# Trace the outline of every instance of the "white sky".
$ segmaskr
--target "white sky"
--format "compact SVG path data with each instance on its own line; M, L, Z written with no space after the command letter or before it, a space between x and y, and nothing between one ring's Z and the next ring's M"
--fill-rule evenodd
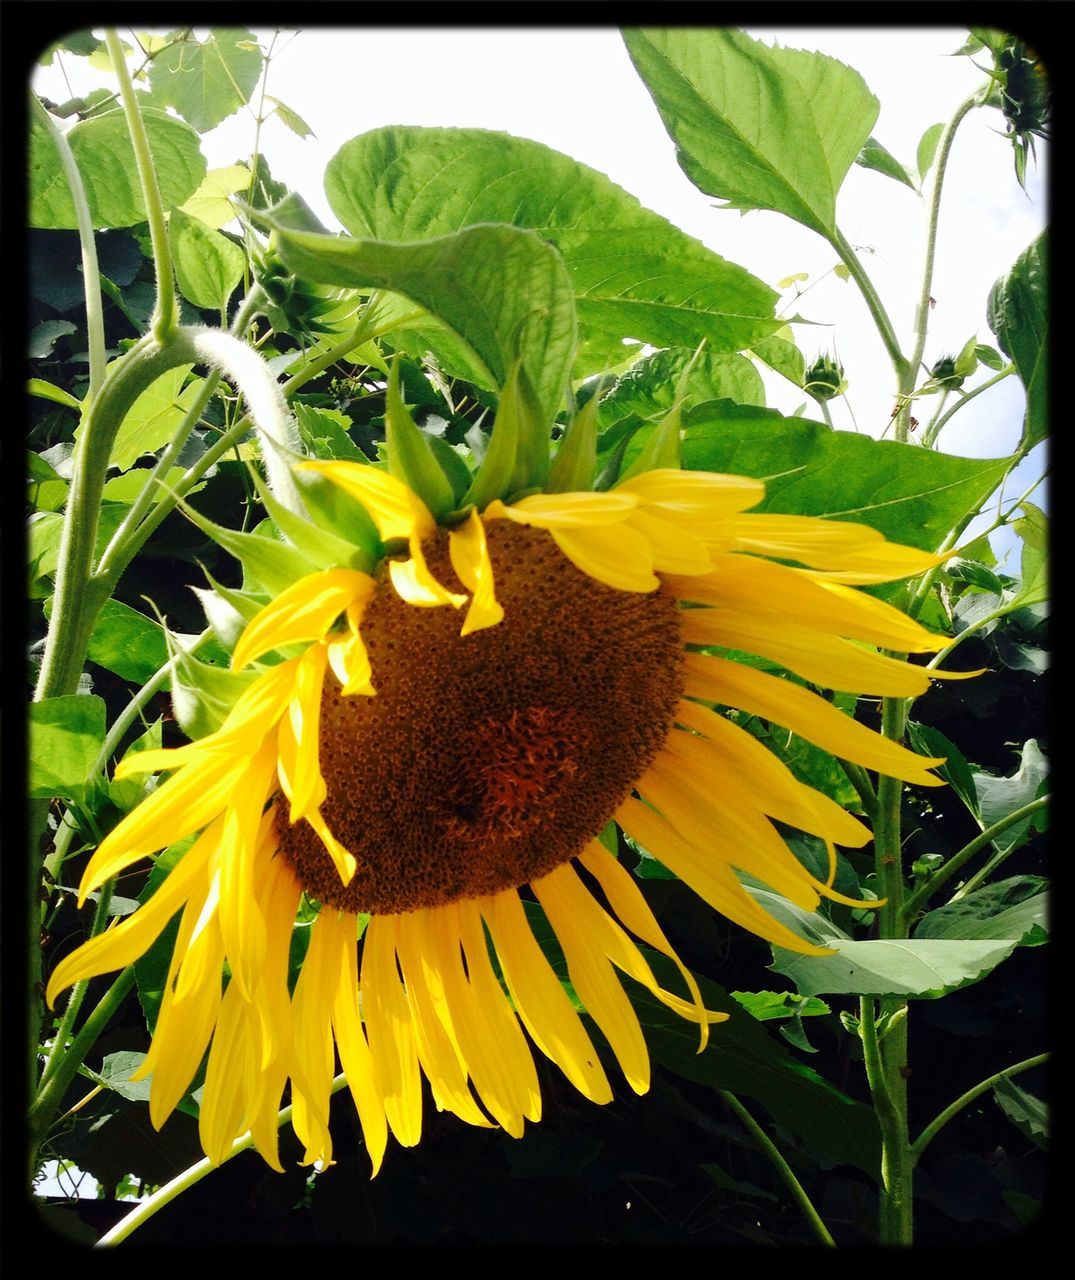
M691 185L676 163L673 146L615 28L584 29L318 29L282 33L269 75L268 92L301 114L318 136L301 141L274 118L263 129L262 146L275 176L300 192L329 227L338 227L321 190L324 168L344 141L385 124L483 127L537 140L594 167L717 252L772 284L793 273L808 271L810 285L836 264L834 252L819 236L777 214L722 211ZM1041 141L1023 193L1017 183L999 111L974 111L960 127L948 169L938 240L927 363L960 349L972 334L995 346L984 316L989 288L1040 231L1045 219L1045 163ZM966 37L963 29L749 29L753 36L834 55L859 70L882 105L873 136L909 168L924 129L947 118L984 77L965 57L951 57ZM839 196L838 223L863 260L907 348L920 282L926 203L909 188L854 165ZM788 311L816 322L795 330L807 360L834 341L849 382L848 396L860 431L879 436L894 405L892 369L854 285L830 275L798 300L788 291ZM1017 379L1009 378L958 413L941 438L946 451L967 456L1000 456L1014 448L1022 425L1023 395ZM250 156L254 133L253 116L243 111L202 138L211 168ZM770 404L789 414L804 402L801 391L774 375L765 377ZM1008 493L1017 497L1044 466L1040 446L1009 482ZM106 82L77 58L64 59L75 92ZM65 98L66 88L56 66L41 74L40 91ZM842 401L831 405L836 426L853 429ZM923 401L915 417L928 422L936 402ZM272 32L256 31L266 48Z

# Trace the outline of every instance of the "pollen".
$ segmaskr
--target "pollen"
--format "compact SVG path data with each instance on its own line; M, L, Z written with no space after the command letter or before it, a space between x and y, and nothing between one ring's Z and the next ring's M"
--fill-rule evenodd
M360 622L377 695L343 696L334 678L327 679L321 710L320 764L329 794L320 811L338 841L355 856L358 870L345 888L317 836L304 820L293 826L278 816L280 849L311 897L348 911L397 914L519 887L573 858L599 833L659 752L671 729L683 686L683 643L676 600L664 587L650 593L619 591L597 582L571 564L546 532L496 519L486 530L496 589L505 616L499 624L461 637L459 612L447 607L418 608L401 601L384 575ZM464 590L451 571L447 535L440 531L423 546L436 579L454 590Z

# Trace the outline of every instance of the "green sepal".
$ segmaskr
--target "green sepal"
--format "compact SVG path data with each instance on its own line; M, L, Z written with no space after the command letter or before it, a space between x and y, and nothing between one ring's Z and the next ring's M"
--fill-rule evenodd
M532 384L521 359L516 366L515 375L504 389L504 395L512 397L515 403L517 445L512 490L531 489L543 489L550 470L550 428L544 417Z
M670 411L653 430L638 456L620 477L621 481L648 471L663 468L680 469L682 465L681 444L681 402L677 401Z
M450 482L429 444L429 438L418 427L400 395L399 358L392 362L388 381L385 418L387 466L390 474L407 485L424 503L435 519L439 519L455 505L455 496Z
M517 385L518 361L510 371L501 396L487 448L476 475L462 499L461 506L476 505L480 511L495 499L504 497L512 488L518 442L514 389Z
M184 649L175 636L166 632L166 638L172 657L172 703L176 720L185 735L192 740L198 740L219 729L238 698L258 675L253 671L233 672L228 668L203 662L192 653Z
M320 529L344 539L362 552L370 565L375 565L384 556L384 547L372 518L361 503L323 475L311 471L295 470L294 477L313 522Z
M544 489L549 493L587 491L592 488L596 463L597 441L597 423L599 394L594 394L583 406L566 429L558 450L552 462Z
M292 545L318 569L325 569L339 566L360 569L368 573L377 561L364 546L357 546L331 530L319 527L308 518L298 515L273 498L265 482L256 471L252 471L253 480L265 510L276 526Z
M457 505L469 488L473 480L473 475L465 460L448 441L439 437L427 436L426 439L442 470L448 479L452 490L453 506Z
M977 347L977 335L973 335L968 341L955 359L955 372L963 377L970 376L976 369L978 364Z
M178 504L190 520L204 533L241 563L247 580L252 578L272 595L278 594L297 581L319 568L297 549L275 539L225 528L208 519L180 499Z
M268 601L266 596L225 587L214 579L203 565L202 570L210 584L209 588L192 587L199 600L208 622L221 645L229 652L233 650L243 630Z

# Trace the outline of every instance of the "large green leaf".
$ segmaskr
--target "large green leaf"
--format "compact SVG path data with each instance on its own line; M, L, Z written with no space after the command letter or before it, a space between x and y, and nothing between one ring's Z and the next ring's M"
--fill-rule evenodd
M198 308L224 311L233 291L243 277L246 259L241 247L197 218L176 209L170 214L168 234L177 279L181 293Z
M1027 402L1024 423L1024 440L1032 446L1048 434L1048 273L1047 232L1043 231L1036 241L1021 254L1009 272L994 284L988 303L988 320L1001 348L1012 360L1025 387Z
M1035 945L1047 939L1048 882L1041 877L1025 875L1010 878L988 885L926 914L915 929L915 938L982 939L1016 939L1020 945Z
M147 220L135 159L124 114L118 111L79 122L66 135L83 181L93 224L96 228L128 227ZM152 108L144 108L142 113L164 207L169 210L180 205L196 191L207 170L196 133L187 124ZM56 148L44 127L32 122L30 145L30 225L43 228L77 229L77 218Z
M340 287L378 287L404 295L439 318L468 347L481 381L500 390L514 362L520 355L547 421L553 419L567 388L576 338L573 290L560 254L536 233L507 225L477 225L452 234L413 243L394 243L371 239L347 239L293 227L297 208L292 200L263 216L272 225L280 256L289 268L303 278Z
M877 1177L879 1172L879 1135L873 1110L847 1096L784 1048L724 988L699 976L699 985L706 1008L730 1014L728 1020L712 1027L708 1048L699 1055L698 1028L637 987L631 992L654 1062L679 1076L714 1089L723 1089L760 1102L775 1122L801 1138L811 1152L825 1160L850 1164ZM678 975L664 957L644 951L657 977L670 989L677 989Z
M830 430L822 424L780 415L777 411L719 401L697 406L685 414L684 465L690 468L752 476L766 480L766 497L754 510L820 516L861 522L877 528L889 539L933 551L965 512L977 509L998 484L1008 465L1007 460L975 460L940 454L917 447Z
M261 74L263 56L251 33L243 29L230 30L213 30L204 42L190 39L174 43L154 57L150 70L150 78L154 99L162 105L171 106L200 133L207 132L248 102Z
M145 615L119 601L112 599L105 602L95 623L89 644L88 655L89 660L133 682L140 684L148 680L167 660L168 654L163 631L157 623Z
M193 366L182 366L169 370L157 379L137 398L124 418L113 444L109 463L124 471L131 467L139 457L154 452L169 443L193 403L201 392L203 380L198 378L183 386ZM78 439L81 428L74 433Z
M680 165L698 188L738 209L767 209L781 212L826 236L835 228L835 196L847 172L867 140L878 113L878 103L856 71L825 55L765 45L737 30L672 28L624 31L627 48L676 146Z
M31 797L46 798L61 796L78 800L85 791L87 776L103 744L105 733L105 703L99 696L82 694L47 699L30 705L29 722L30 748L28 778L28 792Z
M659 347L695 347L704 337L711 352L730 352L754 346L777 328L774 291L743 269L728 262L650 210L598 172L536 142L482 130L391 127L364 134L346 143L327 166L326 189L334 211L352 235L389 240L415 240L445 234L475 223L503 222L537 231L561 251L574 288L583 345L574 376L581 377L621 361L627 335Z

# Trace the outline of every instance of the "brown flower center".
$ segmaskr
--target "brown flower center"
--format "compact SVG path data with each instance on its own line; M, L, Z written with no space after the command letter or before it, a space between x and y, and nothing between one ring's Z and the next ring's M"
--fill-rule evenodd
M289 827L284 804L276 811L281 850L312 897L350 911L393 914L518 887L575 856L601 830L665 742L682 689L682 643L676 599L663 589L648 594L616 591L589 578L566 559L548 533L498 519L486 527L502 623L461 638L462 613L449 607L416 608L401 601L385 577L367 608L360 627L370 656L376 697L343 696L330 671L322 703L320 763L329 794L321 811L335 836L359 864L351 884L344 888L319 839L305 821ZM424 546L430 569L444 585L461 590L451 570L446 534L440 532Z

